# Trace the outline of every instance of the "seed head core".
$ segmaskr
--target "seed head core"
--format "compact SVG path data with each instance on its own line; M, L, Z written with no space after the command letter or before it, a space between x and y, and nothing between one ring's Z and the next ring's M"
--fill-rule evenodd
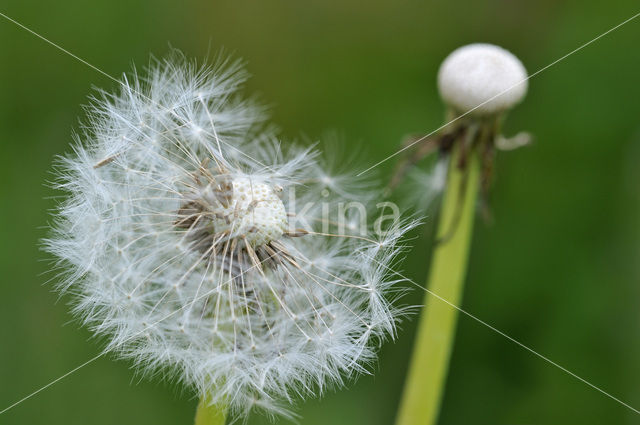
M281 238L286 230L288 222L286 210L283 203L272 186L264 183L255 182L243 177L232 180L233 189L230 201L226 206L220 203L215 213L216 218L212 223L217 232L223 232L227 230L233 235L243 236L252 247L262 246Z

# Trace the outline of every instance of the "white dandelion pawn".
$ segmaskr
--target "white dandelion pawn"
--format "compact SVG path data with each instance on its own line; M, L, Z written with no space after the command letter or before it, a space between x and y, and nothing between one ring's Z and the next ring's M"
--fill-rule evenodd
M438 74L438 88L441 96L445 103L460 113L471 113L475 115L481 115L492 114L510 109L524 98L528 87L528 81L527 72L522 63L515 55L501 47L495 45L483 43L476 43L461 47L452 52L444 61L440 67Z
M148 79L125 78L118 95L102 94L89 109L88 131L77 139L73 154L60 160L58 186L70 194L58 210L53 236L46 241L47 250L55 255L64 274L59 288L74 295L74 311L94 333L109 337L106 350L135 361L141 371L177 378L213 404L226 405L240 417L256 406L270 413L288 414L281 402L316 393L365 369L381 339L393 333L399 310L393 307L389 295L397 281L390 277L390 264L399 251L398 240L410 225L395 223L381 236L348 235L333 228L341 194L349 194L351 202L370 199L370 193L357 183L351 188L341 186L351 180L333 176L319 164L317 152L295 147L283 153L273 131L262 125L263 110L235 94L247 76L239 63L224 61L218 66L199 68L176 53L171 59L151 63Z
M420 210L426 210L446 187L446 175L448 171L450 154L456 150L461 151L457 166L465 170L474 151L481 161L481 171L482 212L486 220L491 220L488 205L488 193L493 176L495 154L496 150L513 150L530 144L533 140L530 134L521 132L512 137L505 137L501 132L506 113L524 99L528 89L528 78L526 69L517 57L502 47L485 43L474 43L457 48L445 58L438 71L438 90L447 108L447 122L438 131L425 136L413 137L405 142L402 151L408 151L402 161L398 162L394 175L389 185L389 191L394 190L408 174L421 188L412 188L406 199ZM414 166L432 154L438 157L429 173L422 172Z

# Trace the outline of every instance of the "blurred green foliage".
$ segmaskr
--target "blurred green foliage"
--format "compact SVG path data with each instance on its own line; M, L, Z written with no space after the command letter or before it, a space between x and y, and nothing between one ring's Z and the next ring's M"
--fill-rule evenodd
M359 143L363 148L362 169L392 153L406 133L428 132L440 125L443 113L434 85L438 65L447 53L465 43L480 41L497 43L515 52L532 73L638 12L638 1L569 0L409 1L230 1L108 0L47 2L4 0L0 10L113 76L148 62L149 54L163 56L171 45L196 58L210 57L222 47L247 59L252 78L247 89L274 105L274 118L289 137L318 137L326 128L339 130L350 144L343 149L353 153ZM528 99L511 114L506 131L530 130L537 137L535 146L499 155L497 180L492 195L495 225L477 224L463 308L631 404L640 408L640 287L640 83L639 18L533 78ZM99 353L99 343L73 321L65 304L47 283L47 257L38 249L38 240L44 236L56 193L47 187L53 156L66 152L92 86L111 89L116 83L0 17L0 409ZM640 424L634 413L474 321L461 317L440 424ZM0 417L1 424L190 424L196 403L191 394L159 380L138 380L127 363L103 357ZM345 389L301 404L302 424L392 424L410 352L415 323L404 322L397 342L384 345L374 375L363 377ZM430 240L425 230L419 234L403 266L407 276L422 284ZM393 164L391 160L377 170L385 180ZM421 291L413 291L406 302L421 303ZM267 422L255 416L250 424Z

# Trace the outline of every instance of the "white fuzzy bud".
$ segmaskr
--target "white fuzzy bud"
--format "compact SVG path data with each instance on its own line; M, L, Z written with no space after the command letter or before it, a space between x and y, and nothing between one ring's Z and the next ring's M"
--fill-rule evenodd
M527 91L527 73L521 61L507 50L495 45L478 43L460 47L450 54L441 65L438 75L438 86L440 94L445 103L461 113L470 112L477 115L483 115L497 113L511 108L522 100Z

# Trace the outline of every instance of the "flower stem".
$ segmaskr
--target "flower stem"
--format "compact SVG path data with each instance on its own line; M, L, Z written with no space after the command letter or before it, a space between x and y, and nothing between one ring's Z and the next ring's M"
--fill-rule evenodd
M450 160L447 183L442 203L437 235L440 242L435 246L428 282L428 290L457 306L461 300L471 238L480 171L480 162L476 152L472 149L466 161L465 167L458 167L461 153L460 144L454 147ZM436 422L445 385L450 355L453 344L458 311L450 305L426 292L425 297L425 310L421 316L407 379L396 425L432 425Z
M202 397L197 408L195 418L195 425L223 425L226 423L227 407L223 405L209 404L204 397Z

